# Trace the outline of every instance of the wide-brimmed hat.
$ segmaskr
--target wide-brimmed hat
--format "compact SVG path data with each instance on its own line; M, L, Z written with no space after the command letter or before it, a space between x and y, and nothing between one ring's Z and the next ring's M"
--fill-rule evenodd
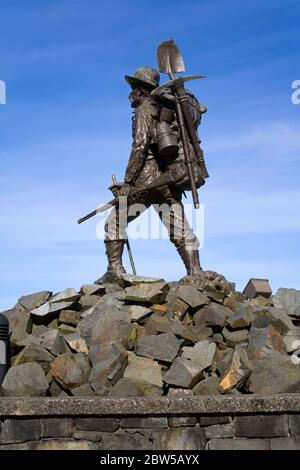
M149 66L145 66L137 69L134 76L125 75L125 80L132 86L138 85L145 86L152 89L156 88L159 84L160 76L158 72L153 68Z

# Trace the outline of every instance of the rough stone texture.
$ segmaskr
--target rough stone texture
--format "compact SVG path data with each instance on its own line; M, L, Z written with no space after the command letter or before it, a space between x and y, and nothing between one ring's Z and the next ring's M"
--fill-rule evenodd
M299 366L293 364L290 357L284 356L276 351L272 351L266 354L265 357L252 361L251 366L253 370L249 378L245 384L251 393L265 394L284 393L293 393L300 392L300 371Z
M286 348L282 337L275 328L270 324L267 328L257 328L252 325L250 332L250 336L247 351L249 359L256 359L263 356L266 350L273 350L277 351L282 354L286 354Z
M198 342L192 347L184 347L183 349L182 358L189 359L200 366L203 370L211 366L212 364L216 349L216 345L212 342L207 340L203 340L205 341Z
M225 416L219 415L221 416L211 416L207 417L207 416L200 417L200 425L204 427L211 426L215 425L228 424L231 422L231 418L229 416Z
M288 417L285 415L270 415L268 416L253 416L249 417L239 416L235 418L234 423L234 432L237 437L250 437L248 438L256 437L260 437L264 438L271 437L281 437L289 435L288 421Z
M291 415L287 418L289 419L289 424L290 434L293 436L300 436L300 415Z
M30 344L24 348L17 356L14 361L14 366L23 364L36 362L40 365L45 373L49 372L51 362L56 358L46 350L46 349L39 345L35 344Z
M138 321L143 319L151 313L151 309L147 308L143 306L137 305L130 305L128 309L128 312L131 317L131 320L134 321Z
M227 317L231 315L232 311L228 307L212 302L210 305L202 308L194 315L194 322L196 326L206 326L211 327L215 330L222 330L225 324Z
M281 335L285 335L288 331L294 328L294 326L291 320L285 312L276 308L265 308L263 309L257 309L253 314L252 325L258 328L264 328L272 325Z
M74 301L58 301L52 302L50 301L46 303L37 308L36 308L31 311L31 315L35 322L40 323L46 323L50 321L50 319L54 317L59 314L60 311L63 310L70 308L74 303Z
M15 420L8 419L3 421L0 437L0 444L20 443L31 440L39 440L41 436L41 427L39 419L31 419L27 420L25 419L21 419Z
M65 335L64 334L64 338L66 342L72 351L77 352L81 352L84 354L89 354L89 351L86 342L77 332Z
M48 388L48 382L41 366L36 363L29 363L11 367L6 375L2 384L2 391L5 396L30 397L38 397L45 396Z
M249 376L251 372L250 364L245 350L241 347L236 347L232 355L229 368L226 371L219 384L219 389L221 393L225 393L229 391L234 387L239 388Z
M54 295L50 300L51 303L69 302L73 302L79 299L81 297L80 296L76 290L77 289L72 288L68 288L63 291Z
M114 418L91 417L87 418L76 418L74 422L75 422L76 429L80 430L91 431L111 432L115 432L119 428L120 420Z
M10 341L11 345L13 348L17 347L19 341L20 341L27 337L28 333L30 333L32 328L32 321L29 313L25 311L9 310L10 311L3 312L9 321L9 327L11 332Z
M213 375L201 381L193 387L193 391L195 395L218 395L220 394L219 387L218 389L220 380L217 376Z
M175 334L169 333L163 333L165 334L147 336L138 341L136 351L137 355L151 358L167 362L172 362L178 354L181 345L183 341L176 338Z
M51 364L51 369L53 376L63 387L63 388L70 389L80 386L87 382L89 377L90 371L90 367L88 359L85 355L81 353L75 354L69 353L65 353L54 360Z
M279 288L276 294L271 299L273 303L277 308L281 309L290 315L300 318L300 290L283 288Z
M178 297L191 307L194 308L199 308L207 304L208 302L208 298L202 293L199 290L192 286L180 286L177 292Z
M300 450L300 437L295 437L297 438L278 438L270 439L270 450Z
M170 417L168 420L169 427L188 427L195 426L197 423L197 418L193 416L187 416L179 417L173 416L175 417Z
M156 386L162 387L162 375L161 366L157 362L153 360L148 358L134 356L130 361L124 373L124 377L137 380L141 380Z
M52 292L48 291L41 291L26 296L22 296L18 301L18 303L22 305L25 309L30 311L40 306L47 301L52 294Z
M269 450L269 439L251 439L235 438L233 439L213 439L208 442L208 450Z
M138 302L151 304L158 303L162 303L166 296L168 286L166 282L160 281L161 282L147 283L142 283L125 288L125 295L124 300L129 301L134 301Z
M144 381L131 379L127 377L122 377L116 384L113 389L109 394L109 397L123 397L154 396L158 396L162 395L162 390L160 387L156 386Z
M164 377L164 381L168 384L177 385L175 386L186 388L192 388L200 378L203 370L203 367L196 363L184 358L180 357L181 358L176 358L172 365Z
M225 327L222 332L223 335L225 339L227 346L234 348L237 345L241 343L245 343L248 339L249 338L249 334L248 330L245 329L233 331L230 331Z
M230 422L229 424L220 424L210 425L209 427L205 428L205 435L208 440L211 439L219 439L230 438L234 436L234 431L233 426Z
M90 384L88 383L72 389L72 395L75 396L83 396L87 397L90 396L94 396L94 393L92 388Z
M197 424L194 428L186 429L188 428L183 429L173 428L157 433L154 437L154 448L158 449L173 450L204 450L206 442L204 431Z
M62 323L67 324L73 326L77 326L77 325L81 320L81 316L79 312L77 312L70 310L65 310L61 311L59 316L58 323Z
M175 335L185 339L193 343L204 339L202 334L197 331L197 329L176 320L171 320L165 317L161 317L154 315L148 320L147 325L155 331L159 333L172 333Z
M105 287L104 285L92 284L85 284L83 285L82 286L80 292L85 295L100 295L105 293Z
M71 437L73 433L75 428L74 424L73 419L69 418L45 418L40 420L41 434L41 438L66 438ZM33 436L30 436L30 439L39 439Z
M298 327L299 328L295 328L292 330L288 331L286 335L284 336L283 340L287 350L287 352L292 352L297 350L300 346L300 328Z
M121 419L121 428L137 428L135 429L144 428L154 429L157 428L164 428L168 427L168 419L165 417L145 417L141 418L137 417L127 417Z

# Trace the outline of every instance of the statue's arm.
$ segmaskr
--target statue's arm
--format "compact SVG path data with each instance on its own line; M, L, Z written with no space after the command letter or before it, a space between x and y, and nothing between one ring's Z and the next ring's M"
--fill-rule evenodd
M125 175L124 182L130 184L134 184L140 173L144 165L145 161L149 147L151 138L151 127L153 124L151 117L145 113L141 110L137 110L135 123L133 135L133 139L132 148L130 156L126 170Z

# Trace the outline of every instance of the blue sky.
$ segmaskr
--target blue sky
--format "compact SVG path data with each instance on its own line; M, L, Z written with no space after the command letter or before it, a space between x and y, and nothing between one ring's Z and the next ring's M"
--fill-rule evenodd
M299 176L300 164L300 148L299 131L300 107L291 103L292 82L300 78L299 62L300 30L300 0L252 0L118 1L80 0L40 1L2 0L0 4L0 78L7 84L7 105L0 105L0 310L11 307L21 295L44 289L55 291L93 281L105 271L106 263L103 244L96 236L96 218L78 227L76 219L111 197L107 189L113 172L122 179L130 151L131 137L131 111L128 101L129 87L122 77L144 64L155 66L156 47L161 41L173 37L183 52L187 73L207 74L208 78L192 84L190 88L209 109L199 130L211 178L200 192L200 199L205 205L205 242L201 253L202 267L220 272L242 289L250 277L268 277L274 292L279 286L300 288L299 264L300 202ZM184 275L184 269L174 247L166 240L132 240L132 247L139 273L174 280Z

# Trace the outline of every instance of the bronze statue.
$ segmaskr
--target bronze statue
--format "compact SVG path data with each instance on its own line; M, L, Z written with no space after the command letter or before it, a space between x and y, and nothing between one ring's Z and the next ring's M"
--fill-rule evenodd
M183 60L177 47L173 41L166 41L158 47L158 63L160 72L168 73L170 81L159 87L160 76L158 71L148 66L138 68L133 76L125 76L126 81L130 84L132 90L129 97L134 112L133 116L132 133L133 139L132 148L123 183L117 183L114 179L111 189L115 197L110 203L80 219L79 223L104 210L112 205L114 206L105 224L105 241L108 264L107 272L96 282L102 283L111 282L122 282L122 276L125 272L122 262L122 255L125 243L129 246L126 233L126 226L152 204L168 231L170 239L175 246L184 263L188 275L196 275L201 273L198 248L199 243L184 214L182 199L183 192L191 189L195 208L199 207L197 188L203 185L208 175L205 165L197 130L202 114L206 112L206 108L198 102L194 95L184 88L184 82L203 76L174 77L173 73L184 71ZM132 211L133 205L139 204L139 211Z

